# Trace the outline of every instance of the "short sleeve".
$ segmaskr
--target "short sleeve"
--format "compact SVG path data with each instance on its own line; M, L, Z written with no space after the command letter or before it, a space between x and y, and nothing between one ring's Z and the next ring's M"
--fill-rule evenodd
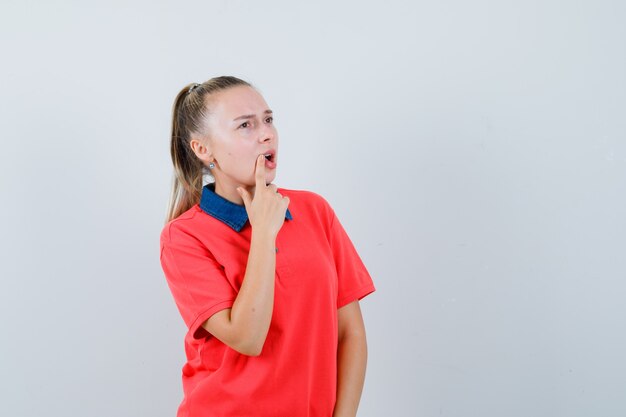
M170 226L161 236L160 247L160 260L167 282L179 311L192 337L197 339L211 335L200 325L215 313L226 308L232 307L238 292L232 287L226 276L223 268L204 245L197 239L186 232Z
M331 207L330 244L334 259L338 277L338 288L337 307L338 309L354 301L359 300L376 290L372 279L356 250L351 240Z

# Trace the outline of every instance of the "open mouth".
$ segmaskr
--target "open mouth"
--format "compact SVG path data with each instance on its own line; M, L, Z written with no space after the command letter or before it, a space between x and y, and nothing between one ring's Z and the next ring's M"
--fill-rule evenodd
M264 155L267 160L273 162L274 160L274 154L273 154L269 153L271 154L266 154Z

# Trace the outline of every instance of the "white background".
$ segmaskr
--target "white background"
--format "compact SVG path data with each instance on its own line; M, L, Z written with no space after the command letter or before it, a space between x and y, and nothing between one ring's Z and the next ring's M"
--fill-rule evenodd
M317 191L332 204L373 278L378 291L361 300L368 335L369 361L359 416L481 416L626 416L625 258L626 238L626 5L620 1L340 1L135 1L113 2L1 0L0 13L1 250L0 275L0 416L175 416L182 394L183 337L185 329L160 268L158 238L163 224L172 175L168 138L173 97L185 84L233 74L257 86L274 112L280 139L279 187Z

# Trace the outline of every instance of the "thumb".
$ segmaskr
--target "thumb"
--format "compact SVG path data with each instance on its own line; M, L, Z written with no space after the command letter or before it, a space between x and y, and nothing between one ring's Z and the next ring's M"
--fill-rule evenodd
M237 192L239 193L243 200L246 208L248 210L250 203L250 196L247 190L246 190L241 187L237 187Z

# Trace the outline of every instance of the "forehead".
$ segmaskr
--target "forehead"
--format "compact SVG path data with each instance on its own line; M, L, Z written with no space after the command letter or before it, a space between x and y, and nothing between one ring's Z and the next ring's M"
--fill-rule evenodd
M211 102L214 114L227 118L229 122L236 117L246 114L256 114L261 115L268 107L263 97L253 88L246 86L236 86L220 92L213 96Z

